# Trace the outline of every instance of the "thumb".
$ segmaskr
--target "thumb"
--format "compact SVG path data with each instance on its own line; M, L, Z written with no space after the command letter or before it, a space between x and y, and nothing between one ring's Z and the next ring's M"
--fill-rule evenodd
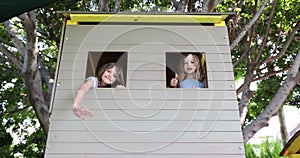
M178 78L178 74L176 72L175 77L177 80Z

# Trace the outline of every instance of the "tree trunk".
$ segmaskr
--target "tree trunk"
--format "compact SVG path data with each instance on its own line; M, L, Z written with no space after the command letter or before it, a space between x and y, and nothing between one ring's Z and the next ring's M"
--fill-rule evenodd
M203 3L202 13L203 12L211 12L217 5L223 1L224 0L204 0Z
M40 73L38 69L30 69L32 70L27 70L22 72L23 77L25 85L26 88L28 93L28 97L33 107L43 130L45 134L45 136L47 136L49 128L49 119L50 115L49 114L49 110L47 106L48 105L43 95L44 92L42 88L42 82Z
M119 12L120 8L120 3L121 5L122 0L116 0L114 10L114 12Z
M44 98L44 91L42 85L42 80L40 72L38 68L38 56L39 52L37 46L37 39L36 20L36 16L34 11L31 11L26 13L19 16L24 27L26 32L26 50L24 53L24 58L22 70L22 75L28 95L28 97L34 109L43 130L45 134L45 136L47 136L49 127L49 110L47 106L48 104L46 100Z
M241 124L244 124L248 110L249 101L252 97L253 96L253 92L250 89L250 85L252 81L253 75L253 71L249 69L247 69L247 73L244 81L243 88L243 92L239 105L240 121Z
M278 117L280 125L280 130L282 141L282 145L284 146L286 144L289 137L286 126L286 124L284 112L284 108L280 108L282 109L278 111Z
M99 0L99 12L108 12L109 11L108 0Z
M287 75L287 77L282 84L282 85L277 92L269 104L263 111L262 113L258 115L256 119L254 120L248 125L243 129L244 142L246 143L257 131L266 126L268 126L268 122L270 118L276 114L286 99L289 94L293 89L300 81L300 74L299 70L300 62L300 49L294 61L294 63L290 71Z

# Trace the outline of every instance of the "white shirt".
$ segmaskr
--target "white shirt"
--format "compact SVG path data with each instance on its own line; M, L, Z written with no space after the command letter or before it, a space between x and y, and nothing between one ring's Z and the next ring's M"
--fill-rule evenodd
M86 77L85 81L90 80L94 81L93 82L93 88L98 88L98 79L96 77L92 76L91 76L87 78Z

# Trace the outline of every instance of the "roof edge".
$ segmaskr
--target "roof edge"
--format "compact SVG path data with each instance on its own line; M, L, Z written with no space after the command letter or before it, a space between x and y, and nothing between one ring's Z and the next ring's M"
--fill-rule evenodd
M216 12L206 13L190 13L156 12L120 12L116 13L106 12L78 12L68 11L66 12L62 11L58 11L58 13L62 14L69 20L73 23L84 22L120 22L143 23L154 23L158 22L169 23L210 23L217 24L222 23L222 21L228 22L236 13L220 13Z

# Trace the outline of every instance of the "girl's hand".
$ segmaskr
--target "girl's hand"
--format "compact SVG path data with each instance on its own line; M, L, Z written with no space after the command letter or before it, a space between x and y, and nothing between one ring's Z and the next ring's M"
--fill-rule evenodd
M177 88L178 86L179 81L178 80L178 76L179 75L175 74L175 78L172 78L170 84L171 87L173 87Z
M77 105L73 105L72 109L74 114L75 115L82 120L84 121L87 119L85 118L86 116L90 117L94 117L94 113L90 110L87 108L86 107Z
M117 89L115 90L120 90L125 89L125 86L121 85L117 85L115 88Z

